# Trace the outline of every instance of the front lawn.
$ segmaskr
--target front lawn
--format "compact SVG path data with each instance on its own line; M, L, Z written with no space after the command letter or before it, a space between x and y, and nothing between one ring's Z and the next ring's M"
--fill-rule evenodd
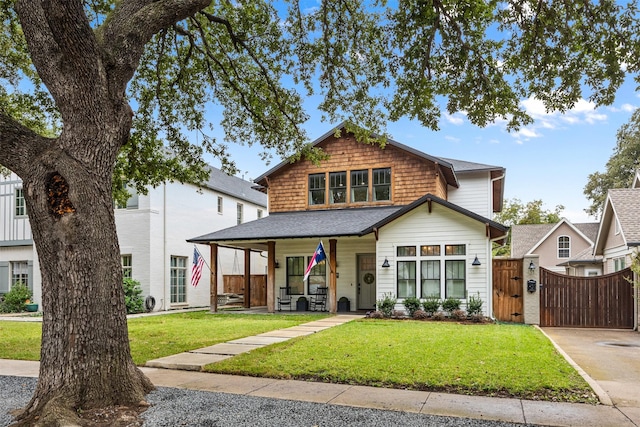
M512 397L539 400L551 400L596 403L597 399L588 385L554 348L539 330L529 326L500 324L466 325L453 323L364 319L326 330L319 333L258 349L205 367L206 371L211 372L386 387Z
M207 311L197 311L144 317L129 319L129 334L132 356L136 364L143 365L149 360L204 347L265 332L294 326L328 316L319 314L301 315L275 315L211 314ZM0 359L39 360L41 339L41 323L0 321Z

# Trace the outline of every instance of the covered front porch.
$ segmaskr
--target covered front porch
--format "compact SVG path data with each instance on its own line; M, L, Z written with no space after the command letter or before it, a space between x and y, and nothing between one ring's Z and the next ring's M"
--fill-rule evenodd
M376 255L376 244L374 235L360 237L285 239L262 241L219 241L196 242L209 245L211 270L210 283L210 305L213 312L217 311L220 302L218 276L218 252L221 247L233 248L244 252L244 289L243 308L251 308L252 295L251 276L251 252L259 252L267 258L266 275L266 310L271 313L278 311L297 311L297 301L306 299L310 304L322 289L326 287L326 304L317 309L334 313L338 312L338 300L348 301L348 310L352 312L375 309L376 297L376 279L378 275L378 269L382 267L383 261L379 262ZM309 277L304 281L304 273L314 252L319 244L322 240L327 259L312 268ZM279 300L286 296L290 299L286 304Z

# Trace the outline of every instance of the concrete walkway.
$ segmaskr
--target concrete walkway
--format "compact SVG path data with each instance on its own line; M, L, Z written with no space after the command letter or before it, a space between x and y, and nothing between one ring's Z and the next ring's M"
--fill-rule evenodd
M337 315L288 328L264 333L190 351L153 360L146 362L147 367L194 371L201 371L205 365L213 363L262 347L297 337L308 335L363 317L359 315Z

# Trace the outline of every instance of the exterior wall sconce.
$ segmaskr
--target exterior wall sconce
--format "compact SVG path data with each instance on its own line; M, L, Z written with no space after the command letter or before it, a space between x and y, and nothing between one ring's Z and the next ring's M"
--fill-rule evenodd
M381 267L384 268L389 268L390 266L389 262L388 261L387 257L385 257L385 259Z
M473 266L480 266L481 264L481 263L478 258L476 254L474 261L472 263Z
M275 260L274 265L275 268L279 268L280 267L279 265L279 261L277 260Z
M534 265L533 261L530 261L529 267L528 268L530 272L533 272L535 269L535 263Z

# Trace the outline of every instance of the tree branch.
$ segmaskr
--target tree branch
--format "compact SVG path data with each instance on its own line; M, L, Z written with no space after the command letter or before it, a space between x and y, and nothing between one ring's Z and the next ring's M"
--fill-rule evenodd
M4 113L0 111L0 164L8 168L20 176L24 177L27 169L42 152L50 148L54 140L39 135Z
M128 82L132 77L138 65L146 44L158 32L192 15L208 6L212 0L131 0L118 3L111 16L100 30L99 38L107 55L104 59L106 63L105 65L109 74L110 86L114 93L124 93Z

